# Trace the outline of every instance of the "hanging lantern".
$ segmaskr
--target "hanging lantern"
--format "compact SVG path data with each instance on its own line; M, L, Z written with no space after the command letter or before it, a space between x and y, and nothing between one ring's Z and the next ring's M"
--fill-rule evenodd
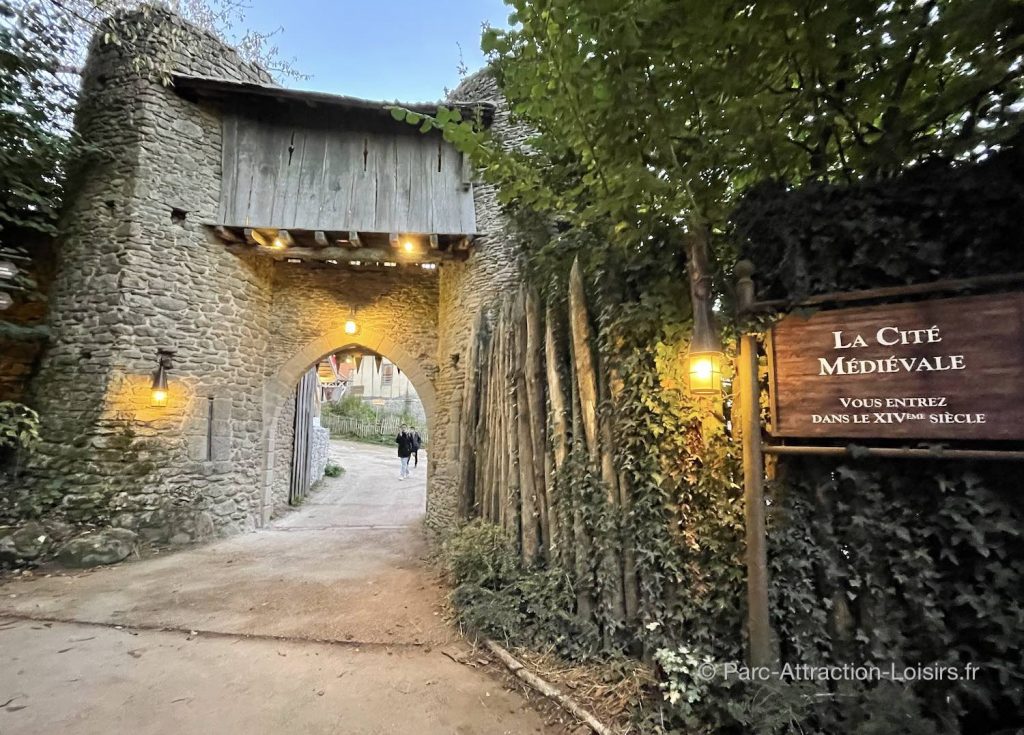
M720 395L722 390L722 369L724 361L724 355L713 334L709 332L701 337L695 329L694 337L687 355L687 368L690 392L694 395L707 396Z
M357 334L359 330L358 324L355 319L356 314L354 308L351 308L349 317L344 324L344 331L346 335L353 336Z
M710 232L690 233L686 239L694 326L693 337L687 355L687 369L690 393L699 396L711 396L722 395L722 371L724 356L717 331L713 325L711 283L707 244Z
M172 359L174 352L169 350L159 350L157 355L158 361L157 368L152 375L151 390L151 406L156 407L166 407L168 400L168 391L169 393L167 371L173 366Z

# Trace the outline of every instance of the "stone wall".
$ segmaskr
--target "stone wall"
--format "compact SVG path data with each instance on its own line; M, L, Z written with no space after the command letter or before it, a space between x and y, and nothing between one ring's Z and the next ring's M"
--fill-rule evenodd
M43 447L30 477L31 491L58 504L59 511L75 520L104 521L139 529L161 540L183 540L253 527L253 510L261 500L259 467L252 462L252 449L261 436L263 355L267 346L272 271L264 264L229 255L199 223L216 217L221 163L218 116L180 98L158 80L136 74L127 53L144 54L166 68L247 81L268 82L266 74L246 64L210 35L191 29L170 13L153 11L150 31L131 52L95 43L85 71L77 127L98 152L82 163L70 184L71 200L59 249L60 265L50 304L52 339L33 389L43 420ZM149 407L149 383L158 348L176 349L168 407ZM213 456L207 456L209 398L215 404Z
M329 460L330 444L330 432L321 425L317 415L312 418L313 423L310 436L310 474L312 484L320 481L325 475L325 470Z
M268 460L271 467L275 468L272 481L269 487L269 497L267 501L267 517L274 517L281 514L288 506L289 501L294 432L294 425L296 402L296 393L294 389L284 400L276 425L271 430L275 432L273 451ZM261 519L265 516L261 512Z
M87 67L78 127L103 155L87 162L72 183L51 304L52 342L33 388L43 419L44 442L24 489L56 504L56 513L77 521L120 524L155 540L180 542L257 528L288 502L295 388L304 372L325 355L351 345L387 356L410 378L422 401L432 448L428 474L427 526L442 535L455 525L458 468L457 435L468 340L475 314L518 280L516 250L490 187L476 187L477 222L484 235L469 259L430 271L411 266L370 270L273 262L230 253L202 224L216 221L221 178L221 133L219 111L183 99L157 81L139 75L119 48L95 47ZM154 10L151 32L137 50L184 73L266 83L266 74L247 65L211 36L188 27L171 14ZM167 407L149 406L149 384L158 349L175 349ZM467 80L456 93L461 99L500 101L493 80L480 74ZM501 135L520 135L501 104L494 124ZM346 336L342 325L354 308L360 333Z

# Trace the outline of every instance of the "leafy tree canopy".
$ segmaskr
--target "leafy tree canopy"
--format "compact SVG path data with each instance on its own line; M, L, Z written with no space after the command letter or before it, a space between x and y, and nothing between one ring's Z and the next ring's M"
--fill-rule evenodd
M810 181L844 181L891 176L931 156L977 160L1006 141L1021 125L1024 13L1014 0L632 0L511 0L510 30L486 30L482 43L513 111L536 131L527 147L507 155L446 119L448 137L473 153L500 186L504 200L588 229L597 225L606 236L633 244L683 224L695 230L722 224L740 192L754 182L770 178L794 184Z
M62 165L69 148L71 116L76 83L61 72L61 59L73 52L72 30L67 18L45 3L27 5L16 15L11 7L0 3L0 246L5 242L4 232L14 228L22 228L53 235L60 192Z

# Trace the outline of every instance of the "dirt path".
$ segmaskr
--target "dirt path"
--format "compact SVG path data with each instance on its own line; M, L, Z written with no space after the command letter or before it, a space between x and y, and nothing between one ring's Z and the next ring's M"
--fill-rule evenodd
M0 589L0 733L286 733L549 733L525 700L482 671L451 661L465 654L467 646L442 618L443 593L424 559L427 549L420 525L424 507L426 466L423 461L410 480L399 481L392 449L337 441L331 451L347 472L266 530L164 556L75 575L43 577L9 583Z

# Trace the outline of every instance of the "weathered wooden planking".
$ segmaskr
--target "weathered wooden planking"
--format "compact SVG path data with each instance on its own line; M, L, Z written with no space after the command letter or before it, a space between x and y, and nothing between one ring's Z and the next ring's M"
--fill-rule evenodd
M866 438L980 440L1024 440L1024 294L1013 293L816 312L808 318L793 314L773 326L769 338L773 418L771 434L781 437Z
M226 192L236 192L238 188L237 179L238 175L239 159L242 155L238 142L238 119L234 116L228 116L223 120L222 131L222 151L234 150L236 154L229 159L226 155L222 157L222 191L219 206L219 222L225 222L228 215L227 208L228 199L225 195Z
M223 170L219 225L277 229L416 233L475 234L476 226L472 189L465 190L460 155L437 135L423 135L396 124L394 131L360 129L336 113L306 124L266 120L249 114L227 113L223 125Z

